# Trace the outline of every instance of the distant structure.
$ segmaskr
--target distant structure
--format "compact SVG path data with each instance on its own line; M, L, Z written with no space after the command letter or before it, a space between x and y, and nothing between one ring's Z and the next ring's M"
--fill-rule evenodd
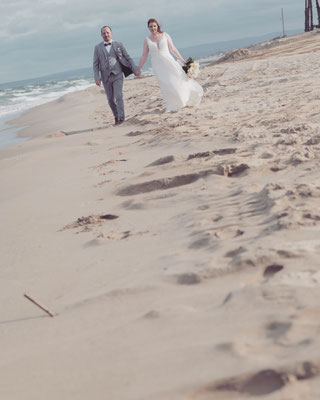
M313 24L313 0L305 0L305 32L307 32L311 31L315 28L320 28L320 11L319 0L315 0L318 17L318 24L316 25Z
M285 30L284 17L284 13L283 8L281 8L282 22L283 36L282 36L283 38L286 37Z

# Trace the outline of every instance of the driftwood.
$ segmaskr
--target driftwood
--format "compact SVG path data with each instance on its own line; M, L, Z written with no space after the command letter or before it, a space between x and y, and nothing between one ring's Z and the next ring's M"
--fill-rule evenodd
M51 317L55 317L53 316L57 315L53 313L45 307L37 302L37 301L30 297L29 295L25 294L24 293L24 297L25 297L34 304L45 312Z

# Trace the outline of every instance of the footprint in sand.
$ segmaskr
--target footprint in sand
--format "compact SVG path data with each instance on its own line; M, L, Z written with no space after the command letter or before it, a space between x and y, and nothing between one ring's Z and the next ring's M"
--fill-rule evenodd
M198 173L176 176L157 180L149 181L139 184L131 185L118 190L117 195L122 196L129 196L138 194L142 193L146 193L158 190L165 190L181 186L188 185L197 181L201 178L204 178L214 173L214 170L206 170Z
M63 230L71 229L82 228L81 232L86 232L91 231L93 226L99 226L106 222L107 221L113 220L119 218L118 216L111 214L105 214L103 215L90 215L86 217L81 217L79 218L74 222L63 227L60 231L65 231Z
M266 396L279 391L294 382L311 379L320 375L320 363L317 361L306 361L293 366L289 366L277 369L265 369L252 373L229 377L224 379L215 381L199 388L191 397L192 400L211 400L232 398L236 399L257 396Z
M170 155L170 156L163 157L159 159L158 159L150 164L145 167L148 167L157 166L167 164L173 162L175 160L174 156Z
M142 210L147 208L146 204L141 202L136 202L131 200L127 200L129 201L126 201L121 204L124 209L133 210Z
M201 283L201 278L199 274L193 273L183 273L176 276L176 283L179 285L195 285Z
M142 183L128 186L118 190L117 195L122 196L128 196L155 191L156 190L165 190L177 187L191 184L197 181L202 178L205 178L211 175L222 175L230 177L239 176L250 167L245 164L238 164L240 165L217 166L213 169L206 170L195 173L171 177L166 178L157 180L149 181Z
M273 264L268 266L267 266L264 271L263 276L267 278L271 278L272 277L279 272L285 268L281 265L277 264Z

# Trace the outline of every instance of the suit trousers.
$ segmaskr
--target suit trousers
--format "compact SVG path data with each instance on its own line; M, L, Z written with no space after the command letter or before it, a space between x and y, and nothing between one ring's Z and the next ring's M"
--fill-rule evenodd
M124 108L123 95L123 72L116 74L110 74L108 80L103 82L104 87L108 102L111 109L116 120L124 120L125 118Z

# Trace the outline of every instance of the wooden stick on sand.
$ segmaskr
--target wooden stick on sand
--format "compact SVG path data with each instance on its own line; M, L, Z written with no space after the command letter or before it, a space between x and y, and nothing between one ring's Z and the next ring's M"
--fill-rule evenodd
M53 317L57 314L55 314L50 311L45 307L40 304L28 295L26 294L24 294L24 298L25 296L26 298L37 306L44 311L51 317Z

